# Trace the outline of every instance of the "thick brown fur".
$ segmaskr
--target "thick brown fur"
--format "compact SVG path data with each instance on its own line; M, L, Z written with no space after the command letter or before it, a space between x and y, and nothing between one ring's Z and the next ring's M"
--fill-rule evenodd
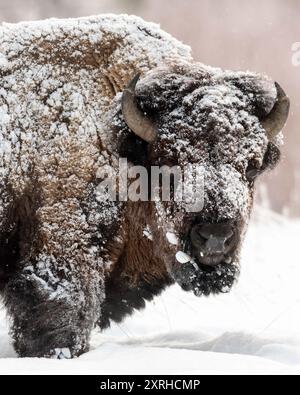
M176 280L185 290L193 290L196 295L227 292L238 275L240 243L232 255L233 264L208 271L200 265L197 273L190 265L180 266L175 259L176 249L190 249L187 242L191 225L196 222L232 220L242 241L252 204L253 182L247 178L247 169L251 161L262 170L275 164L279 157L278 142L269 142L258 118L268 113L275 102L274 84L268 78L249 73L228 73L193 62L188 48L158 28L135 17L121 16L101 16L69 21L34 22L1 27L0 50L7 62L2 62L0 70L1 94L1 136L5 142L0 161L0 292L11 321L11 331L16 350L21 357L77 356L88 350L91 330L98 324L105 329L113 321L119 322ZM97 170L106 166L117 169L119 157L127 158L129 166L142 165L149 169L151 165L201 163L207 171L209 186L203 211L191 214L168 202L121 202L108 200L96 191L101 180ZM159 131L158 140L148 145L129 130L122 115L120 102L122 91L134 75L140 71L143 75L137 87L138 106L156 121ZM177 247L166 240L166 232L174 232L179 239ZM226 189L224 177L235 181L233 191Z

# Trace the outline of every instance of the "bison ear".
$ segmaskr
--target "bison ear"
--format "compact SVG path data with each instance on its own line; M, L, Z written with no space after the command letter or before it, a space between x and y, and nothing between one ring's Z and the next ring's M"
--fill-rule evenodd
M261 171L263 171L266 169L273 169L279 161L281 156L281 154L280 150L277 145L270 141L268 144L267 149L264 156L263 161L262 168L261 166Z
M276 87L273 81L268 78L267 77L252 73L248 73L238 72L240 73L235 73L228 78L232 84L238 88L248 96L251 102L255 109L256 114L259 118L263 118L267 116L271 111L276 101L277 95Z
M271 141L284 127L288 117L290 105L289 99L279 84L266 77L251 73L238 73L237 76L233 77L231 81L236 86L248 96L255 110L255 115L257 115L260 120L262 125L266 131L268 137Z

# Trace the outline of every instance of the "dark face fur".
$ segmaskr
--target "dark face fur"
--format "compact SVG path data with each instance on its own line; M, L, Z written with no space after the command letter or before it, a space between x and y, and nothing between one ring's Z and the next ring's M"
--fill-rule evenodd
M124 132L132 142L127 145L135 157L133 162L150 166L156 165L179 166L182 170L189 164L201 165L204 172L204 208L197 212L189 212L183 203L174 201L153 203L157 221L150 224L157 241L157 252L163 256L170 272L184 289L193 289L196 294L208 294L212 292L227 292L232 285L239 271L239 251L252 206L254 182L257 176L277 163L280 155L276 141L270 142L260 122L271 110L276 100L276 90L273 82L266 78L252 73L236 73L207 68L198 64L192 65L178 65L171 68L157 69L148 73L139 82L136 89L136 96L139 107L155 122L158 133L156 140L148 144Z

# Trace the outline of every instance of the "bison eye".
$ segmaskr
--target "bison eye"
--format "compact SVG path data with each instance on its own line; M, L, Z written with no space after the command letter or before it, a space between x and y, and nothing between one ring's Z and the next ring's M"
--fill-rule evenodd
M262 169L258 161L254 160L250 160L247 167L246 172L246 177L249 181L253 182L258 175L262 172Z

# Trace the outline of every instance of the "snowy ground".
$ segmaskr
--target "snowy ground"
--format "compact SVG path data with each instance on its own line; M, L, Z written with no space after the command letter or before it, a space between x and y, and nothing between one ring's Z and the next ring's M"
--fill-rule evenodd
M145 311L136 313L121 325L116 325L102 334L95 332L92 341L92 347L90 352L74 360L17 359L11 346L5 321L5 312L0 310L0 373L73 373L110 374L169 373L177 374L254 373L300 373L300 294L299 281L300 273L299 250L300 222L289 222L274 214L270 214L262 210L257 210L249 230L244 250L242 275L238 284L230 294L207 298L198 298L174 286L150 303Z

